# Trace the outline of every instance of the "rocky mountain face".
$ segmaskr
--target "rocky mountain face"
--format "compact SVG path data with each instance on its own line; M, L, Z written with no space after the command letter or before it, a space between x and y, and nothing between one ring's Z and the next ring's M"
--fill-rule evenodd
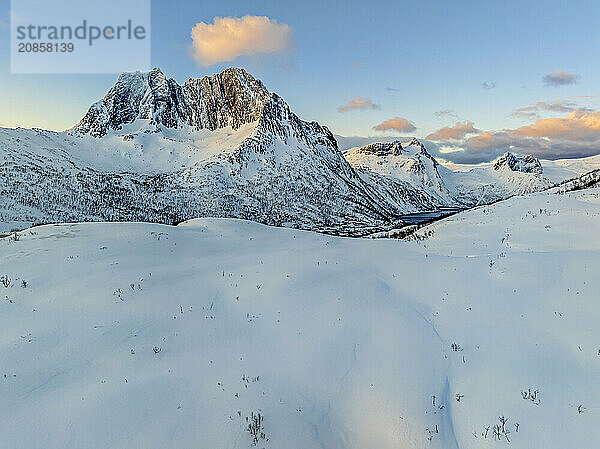
M365 146L355 150L356 154L364 155L385 156L401 156L403 149L401 142L397 140L397 141L387 143L385 142L376 142Z
M543 174L543 169L539 160L529 154L521 155L514 154L510 152L507 152L497 160L493 165L494 170L501 170L505 167L511 170L526 173Z
M404 144L397 140L392 142L378 143L373 143L346 153L345 158L366 182L372 185L377 185L379 191L387 192L393 197L401 197L409 191L418 192L422 197L421 201L427 205L426 211L443 207L450 207L460 205L451 196L445 186L439 171L441 167L437 161L428 153L426 149L417 139L413 138L412 140Z
M122 73L116 83L101 101L94 103L84 117L71 131L78 135L90 134L95 137L103 137L109 130L120 131L124 124L132 123L137 119L146 119L158 127L177 128L187 125L195 129L207 129L213 131L230 125L235 131L242 125L256 121L260 118L263 107L271 96L261 81L255 79L243 69L229 68L221 73L199 79L190 79L182 86L172 79L167 79L160 69L156 68L149 72Z

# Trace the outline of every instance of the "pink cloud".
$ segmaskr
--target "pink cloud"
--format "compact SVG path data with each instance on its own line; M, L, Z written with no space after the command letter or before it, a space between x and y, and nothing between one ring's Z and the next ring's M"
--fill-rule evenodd
M426 136L426 139L431 140L437 141L453 139L461 139L468 134L473 134L482 132L474 127L474 123L469 121L463 122L458 122L451 126L444 127L433 133Z
M371 99L356 96L350 101L344 105L337 107L338 112L346 112L354 110L370 110L381 109L381 106L372 102Z
M417 129L415 125L411 122L405 118L397 117L393 118L385 121L373 127L374 130L380 131L395 130L401 132L412 132Z

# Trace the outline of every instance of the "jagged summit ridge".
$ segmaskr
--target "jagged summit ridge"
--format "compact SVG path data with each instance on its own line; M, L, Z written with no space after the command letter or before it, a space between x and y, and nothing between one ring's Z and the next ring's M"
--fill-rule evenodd
M415 136L407 143L403 143L399 140L395 140L390 142L375 142L353 150L357 153L368 154L379 156L398 156L411 153L421 154L430 159L434 160L425 147Z
M345 157L351 165L371 182L378 182L384 190L391 191L389 186L399 182L407 182L436 199L438 205L449 206L469 206L496 201L517 194L522 194L542 190L550 186L551 182L542 175L543 170L540 161L530 155L519 155L507 152L494 163L488 166L475 168L467 172L453 171L441 165L417 138L413 138L407 143L394 142L386 143L374 143L345 153ZM402 149L397 155L391 150L396 147ZM381 177L373 177L371 172L376 172Z
M197 79L190 79L182 86L172 79L166 77L158 67L148 72L127 72L120 75L115 85L111 88L103 99L93 104L80 122L71 131L78 135L90 134L94 137L102 137L110 130L118 131L125 125L139 119L149 120L151 124L168 128L177 128L186 124L195 129L207 129L211 131L229 126L235 130L244 124L256 121L260 118L263 107L272 96L262 83L240 68L229 68L220 73Z
M383 156L392 155L397 156L402 154L403 148L401 142L398 140L391 142L378 142L367 145L356 150L358 153L371 154L378 156Z
M415 137L413 137L410 142L405 145L408 146L414 146L420 148L422 151L427 152L426 149L422 143Z
M507 152L497 160L493 165L494 170L500 170L505 167L507 167L512 171L525 173L542 174L543 172L543 168L539 160L530 154L522 155L509 152Z

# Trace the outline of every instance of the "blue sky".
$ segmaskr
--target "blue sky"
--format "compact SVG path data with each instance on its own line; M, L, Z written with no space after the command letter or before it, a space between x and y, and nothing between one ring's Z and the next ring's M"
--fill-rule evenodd
M301 118L318 121L329 126L336 134L361 136L394 134L394 130L383 133L373 130L374 126L395 117L404 118L417 128L409 133L423 138L446 126L469 121L479 131L516 130L541 118L567 116L567 109L559 114L544 104L559 100L574 109L596 110L599 98L581 98L600 94L600 2L596 1L365 1L231 1L207 2L182 0L178 1L152 1L152 64L179 82L217 72L231 65L244 67L285 99ZM75 125L93 101L101 98L114 82L117 75L11 75L8 42L9 2L3 0L0 12L0 126L40 127L59 130ZM212 23L214 17L241 17L247 15L266 16L292 28L296 50L277 54L240 57L230 62L220 62L208 67L199 66L191 56L191 30L197 22ZM339 112L337 108L355 97L368 99L380 108ZM554 71L563 71L576 77L572 84L554 86L543 83L543 77ZM535 116L513 115L514 110L542 103ZM434 114L449 109L453 114Z

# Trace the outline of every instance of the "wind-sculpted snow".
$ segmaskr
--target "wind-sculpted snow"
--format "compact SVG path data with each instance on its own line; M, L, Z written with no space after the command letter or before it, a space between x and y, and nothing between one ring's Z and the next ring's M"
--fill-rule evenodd
M138 223L92 223L51 225L32 228L0 239L0 398L0 447L14 449L144 448L387 449L475 449L490 448L541 449L594 448L600 436L597 380L600 376L599 340L600 243L596 230L600 212L600 189L589 189L557 195L543 192L465 211L421 229L408 240L349 239L228 219L200 219L173 226Z

